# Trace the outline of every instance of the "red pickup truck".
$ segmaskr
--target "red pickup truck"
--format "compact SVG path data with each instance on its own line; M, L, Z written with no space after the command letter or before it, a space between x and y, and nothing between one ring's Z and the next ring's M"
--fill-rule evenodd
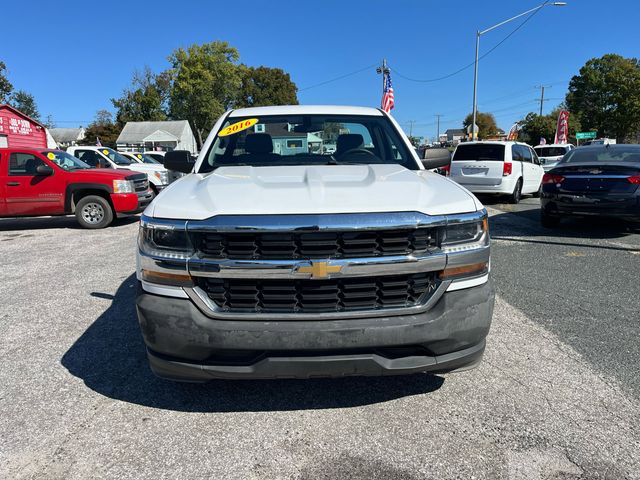
M107 227L115 216L139 213L150 203L153 197L146 174L133 172L129 170L105 169L95 169L73 156L63 151L46 149L40 150L9 148L0 148L0 217L54 216L75 214L78 222L82 227L95 229Z

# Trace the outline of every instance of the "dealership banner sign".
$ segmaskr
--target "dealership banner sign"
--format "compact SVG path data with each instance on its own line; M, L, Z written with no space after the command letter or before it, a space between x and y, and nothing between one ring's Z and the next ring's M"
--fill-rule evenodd
M507 140L512 141L516 141L518 138L519 131L521 127L519 123L515 122L511 127L507 137Z
M568 128L569 112L565 110L561 110L558 117L556 133L554 143L557 144L564 144L568 143Z

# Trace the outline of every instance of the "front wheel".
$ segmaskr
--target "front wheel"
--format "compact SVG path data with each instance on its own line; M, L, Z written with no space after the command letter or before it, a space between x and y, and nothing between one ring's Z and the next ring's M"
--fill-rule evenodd
M509 203L514 204L518 204L521 198L522 194L522 179L518 179L513 192L509 197Z
M95 195L90 195L80 199L77 205L75 214L78 222L82 227L90 229L98 229L107 227L113 220L113 211L110 204L105 198Z

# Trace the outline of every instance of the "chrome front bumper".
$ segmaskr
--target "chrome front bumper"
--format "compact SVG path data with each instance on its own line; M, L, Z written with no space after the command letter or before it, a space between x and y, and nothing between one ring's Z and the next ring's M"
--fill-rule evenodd
M258 216L220 216L204 221L183 221L186 231L244 232L251 231L270 231L364 230L444 226L469 221L480 220L486 217L486 210L476 212L449 216L430 216L414 212L366 214ZM482 285L488 281L488 272L458 280L439 280L436 290L426 297L421 304L408 307L371 310L338 311L311 313L284 313L223 311L208 296L206 292L196 285L189 287L162 286L142 281L142 288L149 293L180 298L189 298L208 317L222 319L257 320L273 320L361 318L416 314L429 310L445 292ZM307 273L317 261L305 259L295 260L239 260L202 258L195 254L185 259L173 258L169 256L149 255L138 249L138 272L145 270L170 274L181 273L197 278L256 279L296 280L312 278L312 273ZM490 252L487 232L481 243L469 249L436 249L420 255L409 255L330 259L320 262L333 271L324 278L374 277L429 272L440 272L448 268L489 262ZM143 218L140 223L152 224L159 228L168 228L174 221Z

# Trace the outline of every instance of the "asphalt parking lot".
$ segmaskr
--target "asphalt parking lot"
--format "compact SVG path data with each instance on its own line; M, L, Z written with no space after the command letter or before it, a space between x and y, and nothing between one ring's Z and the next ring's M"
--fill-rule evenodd
M156 379L148 369L134 310L135 274L134 243L138 219L121 220L107 230L89 231L77 229L73 218L0 220L1 283L0 302L0 478L36 479L89 478L365 479L477 478L534 479L640 479L640 382L639 311L640 231L612 222L572 222L555 231L541 229L537 221L538 200L530 198L513 207L487 198L493 238L492 267L498 298L484 363L475 370L449 375L297 381L216 381L206 385L175 384Z

